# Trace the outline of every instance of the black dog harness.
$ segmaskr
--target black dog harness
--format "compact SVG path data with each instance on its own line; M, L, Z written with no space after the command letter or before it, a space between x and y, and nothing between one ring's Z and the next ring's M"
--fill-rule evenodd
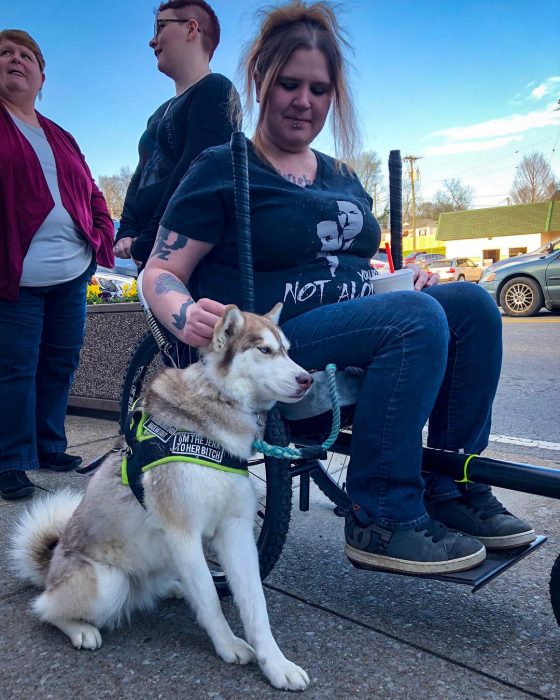
M142 484L142 475L154 467L173 462L188 462L232 473L248 476L248 462L231 455L219 444L201 435L158 422L151 416L138 409L128 414L124 431L127 447L121 465L121 473L122 483L129 486L140 503L144 506L144 490Z

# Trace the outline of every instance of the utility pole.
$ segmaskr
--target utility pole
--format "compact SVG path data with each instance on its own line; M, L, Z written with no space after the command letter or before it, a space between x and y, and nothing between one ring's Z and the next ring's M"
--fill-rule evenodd
M415 174L414 163L423 157L408 155L403 157L403 161L407 161L409 164L409 174L411 185L412 222L412 233L413 251L416 252L416 211L415 188ZM416 169L416 178L419 179L419 171Z
M375 217L377 218L377 183L374 183L373 188L373 212Z

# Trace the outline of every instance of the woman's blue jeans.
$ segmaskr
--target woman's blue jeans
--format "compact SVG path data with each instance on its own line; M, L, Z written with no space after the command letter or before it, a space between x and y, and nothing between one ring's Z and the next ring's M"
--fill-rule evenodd
M38 454L65 451L67 444L64 424L69 392L84 338L87 284L94 268L93 263L87 271L75 279L65 283L41 287L20 287L20 299L16 302L0 300L0 408L3 416L0 437L0 471L38 469Z
M286 322L282 328L291 342L290 357L307 369L324 369L327 363L334 362L338 367L357 366L367 369L354 414L351 451L347 479L347 491L358 508L357 515L363 521L372 520L383 527L404 528L419 525L428 519L422 495L442 500L460 496L459 486L449 477L431 475L424 481L421 474L422 430L429 418L428 446L447 450L480 453L487 445L490 431L492 406L500 375L502 355L502 323L496 304L484 290L469 282L434 286L421 292L397 292L356 299L315 309ZM474 485L473 490L487 490L486 486Z

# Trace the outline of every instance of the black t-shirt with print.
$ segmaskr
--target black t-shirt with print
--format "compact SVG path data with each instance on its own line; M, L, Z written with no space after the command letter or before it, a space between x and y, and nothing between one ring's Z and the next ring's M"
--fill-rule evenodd
M132 257L145 263L152 249L160 219L170 198L193 160L208 147L229 142L233 128L229 111L230 90L234 89L231 82L223 75L211 73L196 83L179 96L162 104L148 120L147 127L139 142L139 162L126 194L117 240L129 236L133 238Z
M369 267L369 259L379 246L380 228L371 211L371 200L356 176L345 168L337 169L335 159L316 151L318 170L314 183L304 188L285 179L257 155L252 145L248 141L248 165L250 188L251 231L255 288L256 312L265 313L279 301L284 303L281 321L285 321L321 304L327 304L372 294L370 281L377 273ZM206 297L225 303L241 304L231 153L229 144L208 149L194 163L171 199L160 224L187 237L216 244L208 256L202 260L188 286L195 299Z

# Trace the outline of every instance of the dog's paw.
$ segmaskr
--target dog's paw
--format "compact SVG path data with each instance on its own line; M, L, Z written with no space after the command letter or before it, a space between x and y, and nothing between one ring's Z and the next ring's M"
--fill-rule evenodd
M216 652L225 662L238 664L242 665L250 663L255 657L255 651L247 642L242 639L232 635L232 638L216 647Z
M102 639L99 630L94 626L84 623L75 623L72 630L69 630L69 635L72 643L75 648L80 649L96 650L102 646Z
M284 657L282 659L273 661L268 660L260 664L261 669L273 686L278 689L296 691L304 690L308 687L310 682L307 673L301 668Z

